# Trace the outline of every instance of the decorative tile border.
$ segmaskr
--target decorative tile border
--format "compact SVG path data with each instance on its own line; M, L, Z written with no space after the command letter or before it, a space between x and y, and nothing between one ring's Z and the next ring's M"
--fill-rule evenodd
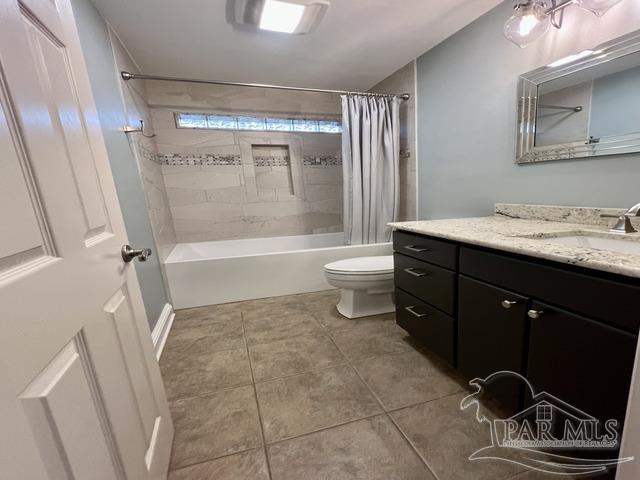
M242 165L241 156L239 155L224 155L202 154L158 154L158 160L161 165L177 165L190 166L213 165Z
M253 156L254 165L258 167L273 166L290 166L290 160L289 156Z
M303 164L310 166L317 166L342 165L342 158L336 155L332 156L323 156L303 155Z

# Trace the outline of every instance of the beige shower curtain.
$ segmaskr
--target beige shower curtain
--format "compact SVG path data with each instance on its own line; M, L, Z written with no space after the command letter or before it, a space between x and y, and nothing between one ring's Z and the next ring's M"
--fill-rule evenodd
M344 206L344 231L346 244L369 244L389 241L391 232L386 223L397 220L399 208L399 98L386 96L342 95L342 116L343 120L342 147Z

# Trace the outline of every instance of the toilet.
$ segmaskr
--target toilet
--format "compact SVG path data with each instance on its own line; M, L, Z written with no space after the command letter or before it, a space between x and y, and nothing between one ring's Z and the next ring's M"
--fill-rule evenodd
M393 295L394 284L393 279L393 255L385 256L360 257L336 261L325 265L324 270L328 284L341 289L341 297L337 307L338 312L349 319L392 312L395 310Z

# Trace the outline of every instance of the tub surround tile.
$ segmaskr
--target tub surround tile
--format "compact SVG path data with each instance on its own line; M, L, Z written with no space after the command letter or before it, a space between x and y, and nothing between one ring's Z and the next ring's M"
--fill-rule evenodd
M186 467L170 472L168 480L269 480L269 475L266 461L263 449L261 448L218 458L218 459Z
M381 413L378 403L350 366L344 365L312 373L298 375L256 384L256 388L261 411L264 431L267 443L276 441Z
M260 447L262 443L254 390L252 386L247 386L215 393L211 395L175 401L170 406L175 428L174 444L171 461L171 468L175 469L227 455Z
M432 355L412 350L405 353L382 356L355 362L354 366L360 375L384 406L385 410L389 411L416 404L441 398L463 391L466 382L452 369Z
M500 460L485 460L469 461L468 457L477 450L489 445L491 441L489 423L480 423L476 420L474 407L461 411L460 403L467 393L464 393L410 407L391 413L391 417L420 453L428 462L439 480L467 480L471 478L478 480L505 480L526 469L522 466ZM485 409L485 413L491 417L490 412Z
M292 338L265 344L251 345L249 350L254 377L257 382L324 368L346 362L346 360L336 347L329 337L324 334L303 335Z
M537 209L533 206L519 207L507 207L499 203L497 209L502 212L490 217L481 217L394 223L388 224L397 229L509 252L531 256L568 264L640 278L640 256L587 248L553 244L538 240L542 238L550 238L583 233L598 236L607 235L609 227L585 223L572 223L512 217L527 216L539 216L547 208ZM594 223L597 212L610 210L588 209L584 213L580 207L564 207L567 220L574 221L579 218ZM628 234L623 237L630 241L640 242L640 234ZM559 207L550 208L552 218L558 218ZM616 219L609 219L609 225L613 225ZM617 215L622 210L612 209Z
M212 352L207 341L208 337L204 337L183 348L171 348L162 355L160 363L166 390L169 400L193 397L211 393L219 390L252 384L251 372L245 347L231 350Z
M355 480L435 480L435 478L402 437L389 419L383 416L376 416L272 445L268 447L273 480Z

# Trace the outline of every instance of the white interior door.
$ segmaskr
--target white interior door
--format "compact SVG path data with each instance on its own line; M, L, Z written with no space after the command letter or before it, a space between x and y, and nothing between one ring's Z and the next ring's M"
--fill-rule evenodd
M0 478L8 480L39 479L125 479L138 480L166 478L173 428L133 265L122 262L120 249L127 239L69 0L0 0L0 308Z

